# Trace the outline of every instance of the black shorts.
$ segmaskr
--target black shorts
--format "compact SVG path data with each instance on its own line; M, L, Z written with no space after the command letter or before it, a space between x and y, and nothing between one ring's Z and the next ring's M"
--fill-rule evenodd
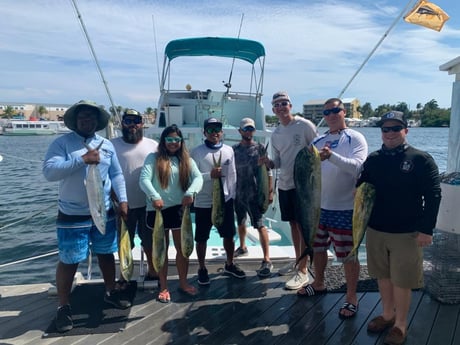
M161 210L163 218L164 227L165 231L172 229L176 229L181 227L182 218L183 212L182 205L178 205L170 207ZM145 246L143 245L144 249L152 249L152 232L154 225L156 215L156 211L148 211L146 219L146 226L147 232L145 242L149 245Z
M195 207L195 221L196 225L195 236L195 241L200 243L205 242L209 239L210 231L213 225L211 219L212 212L212 208L201 208ZM229 239L234 237L236 233L234 212L233 199L228 200L230 201L225 202L224 207L224 223L221 227L217 229L221 237Z
M136 229L141 240L141 245L144 246L144 238L146 234L146 206L138 208L128 209L128 215L126 225L129 233L131 245L131 249L135 248L134 240Z
M281 216L281 220L290 222L291 221L297 221L296 214L296 189L286 190L282 190L278 189L278 194Z

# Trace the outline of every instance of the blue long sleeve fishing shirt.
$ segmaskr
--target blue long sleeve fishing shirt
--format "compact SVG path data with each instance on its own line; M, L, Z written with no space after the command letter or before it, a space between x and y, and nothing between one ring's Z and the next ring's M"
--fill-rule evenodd
M59 137L51 143L45 156L45 160L43 164L43 175L49 181L59 181L59 190L58 207L61 212L68 215L90 215L87 193L86 192L85 182L89 166L84 161L82 157L87 151L84 142L92 148L96 148L103 140L103 143L99 150L100 158L100 162L98 165L103 183L105 200L105 207L107 211L111 206L110 194L112 187L120 202L127 202L127 198L125 182L119 162L112 143L108 140L96 134L92 137L86 139L74 132Z

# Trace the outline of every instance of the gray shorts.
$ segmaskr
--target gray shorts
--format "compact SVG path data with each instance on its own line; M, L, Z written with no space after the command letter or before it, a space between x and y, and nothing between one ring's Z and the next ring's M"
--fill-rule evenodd
M378 231L368 227L366 233L366 245L368 270L370 277L378 279L390 279L393 284L401 288L410 289L414 289L423 287L423 253L422 248L418 246L416 240L418 232L406 233L389 233Z

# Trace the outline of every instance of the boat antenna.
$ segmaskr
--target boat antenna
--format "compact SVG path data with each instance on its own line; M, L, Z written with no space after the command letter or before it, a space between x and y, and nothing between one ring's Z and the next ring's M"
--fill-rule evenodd
M342 98L343 95L352 82L359 73L363 68L384 40L389 34L392 29L393 29L404 14L411 6L413 1L414 2L419 0L409 0L405 7L400 13L394 20L390 26L383 35L368 55L364 60L357 70L352 76L340 93L339 92L338 98ZM316 127L320 127L324 122L324 118L322 118Z
M227 92L228 93L231 87L232 72L233 72L234 65L236 58L236 56L234 56L232 62L231 70L230 73L229 78L227 83L226 84L224 80L224 85L227 89L226 93ZM244 17L244 13L242 13L240 22L238 34L237 39L239 40ZM238 49L238 44L236 48Z
M161 88L160 71L159 66L158 51L156 35L155 24L154 16L152 13L152 21L154 40L154 46L156 57L157 74L158 78L158 83Z
M117 108L114 103L106 81L101 68L98 61L95 51L93 47L87 31L81 15L77 6L76 1L77 0L71 0L71 4L72 3L76 13L82 29L88 44L91 53L96 65L107 94L109 98L110 103L115 114L118 120L121 122L120 120L121 118Z

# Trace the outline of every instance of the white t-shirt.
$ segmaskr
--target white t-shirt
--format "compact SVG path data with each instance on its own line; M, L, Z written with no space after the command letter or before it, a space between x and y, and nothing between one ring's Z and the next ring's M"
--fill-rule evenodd
M158 143L152 139L144 137L140 142L136 144L126 143L121 136L111 140L113 144L125 178L128 201L128 205L130 209L143 207L146 206L146 197L143 191L140 189L139 182L140 173L145 159L149 153L157 151Z
M294 164L297 153L303 148L309 145L317 135L316 127L311 121L299 116L294 116L294 119L286 126L280 123L271 136L272 156L275 168L279 168L278 184L278 188L282 190L290 190L295 188L295 185L293 176Z

